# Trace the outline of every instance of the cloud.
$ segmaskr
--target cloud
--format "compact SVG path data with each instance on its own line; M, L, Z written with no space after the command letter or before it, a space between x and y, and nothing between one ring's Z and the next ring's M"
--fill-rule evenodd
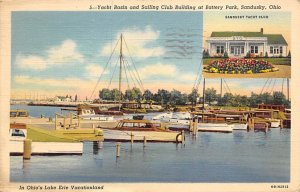
M142 29L135 27L123 30L123 31L118 33L116 37L117 40L111 43L107 43L102 49L100 52L102 56L107 56L111 55L113 47L117 44L117 42L120 38L121 32L126 42L126 45L123 44L124 49L124 54L128 54L126 47L127 44L131 56L134 57L140 58L157 57L162 55L165 53L165 49L162 47L158 46L154 47L149 45L154 42L159 38L160 32L158 31L153 30L151 26L147 26L143 29Z
M92 78L97 77L98 77L103 73L104 69L100 66L96 64L90 64L86 66L85 69L88 76ZM109 71L105 71L104 74L107 74L108 72Z
M73 40L69 39L68 39L64 41L63 41L61 45L52 47L48 50L47 49L48 57L48 63L51 64L60 64L72 62L83 62L85 57L76 50L77 45L76 44Z
M177 70L175 65L166 64L158 63L156 64L148 65L142 68L138 69L138 72L141 79L144 79L155 76L162 77L175 77L177 73Z
M43 57L42 56L34 55L28 55L18 54L16 58L16 64L19 68L23 69L40 70L44 70L52 66L57 65L70 64L74 62L80 62L80 63L84 62L84 56L80 53L77 51L76 46L77 47L76 43L72 40L70 39L66 39L68 40L63 41L60 45L51 47L47 50L46 51L47 55Z
M25 56L21 54L18 54L16 58L16 64L19 68L24 69L31 69L40 71L46 69L47 67L47 63L44 58L37 56L33 55L27 56Z

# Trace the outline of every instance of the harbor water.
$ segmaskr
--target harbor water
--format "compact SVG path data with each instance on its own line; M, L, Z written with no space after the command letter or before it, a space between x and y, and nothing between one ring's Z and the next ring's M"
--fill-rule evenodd
M172 182L219 182L223 183L238 182L248 183L257 182L261 183L270 182L290 182L290 129L283 129L277 128L266 132L259 132L235 131L232 133L214 133L198 132L197 137L192 136L191 134L186 132L186 140L185 144L166 143L147 143L145 147L140 143L121 143L121 148L120 157L116 158L116 142L104 142L102 149L94 149L92 142L84 143L84 151L82 155L56 156L32 156L29 161L23 161L22 156L11 156L10 165L10 178L11 182ZM48 106L49 110L54 109ZM29 114L34 114L30 110Z

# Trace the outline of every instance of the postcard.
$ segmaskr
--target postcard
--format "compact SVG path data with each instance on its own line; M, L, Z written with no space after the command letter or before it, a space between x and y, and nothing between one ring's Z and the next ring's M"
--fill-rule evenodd
M300 59L297 53L299 47L299 14L300 2L296 0L287 2L270 0L263 2L255 0L246 2L226 1L163 1L141 0L119 1L101 0L71 2L64 0L54 1L5 1L0 1L0 49L1 57L0 74L1 104L0 113L1 191L167 191L298 191L300 182L299 162L298 111L298 87L297 64Z

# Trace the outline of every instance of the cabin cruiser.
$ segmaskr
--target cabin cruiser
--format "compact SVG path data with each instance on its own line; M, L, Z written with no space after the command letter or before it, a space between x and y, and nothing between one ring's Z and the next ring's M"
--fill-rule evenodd
M151 120L141 120L125 119L119 121L118 125L114 128L98 127L103 130L104 136L104 141L131 141L132 138L135 141L142 141L146 138L147 141L152 142L181 142L182 140L182 136L180 132L172 131L164 127L162 123L150 121Z
M31 155L44 155L71 154L83 154L83 143L71 138L66 137L62 135L55 134L50 131L43 130L38 128L27 128L25 124L18 123L10 124L9 137L9 150L11 155L22 155L24 150L24 139L28 139L32 140L31 149Z
M113 116L101 115L95 114L95 111L92 109L82 109L80 112L80 113L79 117L86 120L91 120L106 121L114 121L114 117Z

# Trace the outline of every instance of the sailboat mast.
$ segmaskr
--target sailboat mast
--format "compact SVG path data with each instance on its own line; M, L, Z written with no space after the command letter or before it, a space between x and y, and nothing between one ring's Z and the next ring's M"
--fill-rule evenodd
M290 101L290 97L289 94L290 94L289 91L290 93L289 86L289 78L287 78L287 97L288 101Z
M205 78L203 78L203 95L202 108L202 122L204 122L204 112L205 98Z
M122 81L122 64L123 60L122 62L123 58L122 47L123 36L121 33L120 42L120 54L119 58L120 56L119 66L120 64L119 68L120 66L119 73L119 91L120 103L122 100L122 94L121 89L122 83L121 85Z

